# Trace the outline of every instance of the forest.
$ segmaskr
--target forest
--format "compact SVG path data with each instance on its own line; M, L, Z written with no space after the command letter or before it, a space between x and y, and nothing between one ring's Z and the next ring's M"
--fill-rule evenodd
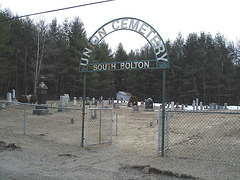
M16 96L31 94L36 94L39 81L41 75L45 75L45 83L48 87L47 95L49 100L54 99L59 100L59 96L65 94L69 94L70 98L83 96L83 74L79 72L79 62L84 48L88 40L87 33L84 27L84 23L77 17L70 21L67 19L62 23L58 23L57 19L53 19L51 23L48 24L43 20L36 22L28 18L19 19L9 10L0 10L0 99L6 99L6 94L14 89L16 90ZM212 102L220 104L227 103L233 105L240 105L239 99L240 97L240 40L236 45L232 42L229 42L224 36L219 33L215 35L203 32L199 34L192 32L184 39L180 32L174 41L168 40L165 43L169 54L170 62L170 68L166 70L166 78L165 101L169 102L172 101L182 104L191 104L193 99L197 98L206 105ZM129 92L138 98L139 101L144 100L150 97L156 102L161 102L162 98L162 70L137 70L133 71L115 71L93 72L87 74L87 84L86 95L91 98L93 97L98 98L102 95L105 99L114 98L118 91L124 91ZM112 50L104 40L95 48L91 61L111 62L145 60L150 60L155 58L151 48L147 43L143 48L131 50L128 54L120 42L115 51Z

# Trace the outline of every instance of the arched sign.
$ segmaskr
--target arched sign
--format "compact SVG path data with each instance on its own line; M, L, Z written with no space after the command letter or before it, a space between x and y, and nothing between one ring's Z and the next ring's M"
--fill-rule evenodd
M85 108L86 86L86 72L106 71L127 70L157 69L163 69L162 92L162 104L164 104L165 86L165 69L169 67L169 58L166 46L161 37L155 29L147 23L139 19L126 17L113 20L100 27L90 38L88 42L83 51L80 61L79 68L79 72L83 72L84 76L83 93L83 100L82 123L82 138L81 145L83 148L84 140L84 128ZM135 32L139 34L147 40L151 47L154 53L155 59L151 60L128 61L120 62L114 62L100 63L102 62L92 63L90 62L91 56L95 48L101 41L104 38L108 35L119 30L129 30ZM165 150L164 139L164 131L165 127L164 123L165 117L165 106L162 106L162 135L161 152L163 157ZM160 141L158 140L158 149L160 153ZM158 139L160 136L160 132L158 132ZM157 124L160 126L160 123Z
M81 57L79 68L79 72L90 72L108 70L114 71L115 70L125 70L148 69L162 69L169 68L169 58L167 50L164 42L161 37L155 29L147 23L139 19L127 17L119 18L111 21L100 27L90 38L86 46L85 47ZM104 38L108 35L119 30L129 30L138 33L146 39L150 45L154 53L155 59L151 60L147 60L116 62L104 63L98 62L100 63L90 63L91 56L95 48L99 43Z

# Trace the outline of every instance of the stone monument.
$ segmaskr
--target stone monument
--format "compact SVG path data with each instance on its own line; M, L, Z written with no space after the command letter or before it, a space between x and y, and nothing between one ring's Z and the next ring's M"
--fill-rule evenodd
M58 110L59 111L68 111L69 110L68 105L69 98L66 96L60 96L60 104Z
M33 109L33 114L40 115L48 115L49 113L48 106L47 108L46 101L46 97L48 88L44 83L45 77L42 75L40 78L40 83L37 87L37 94L38 100L38 104L35 109L34 111Z
M11 93L7 93L7 101L6 105L9 106L11 106L13 104L12 101L12 94Z
M145 102L145 111L154 111L153 106L153 102L152 98L148 98Z

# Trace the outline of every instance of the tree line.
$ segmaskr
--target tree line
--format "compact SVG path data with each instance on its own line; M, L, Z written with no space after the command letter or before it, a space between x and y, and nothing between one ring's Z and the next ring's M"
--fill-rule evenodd
M59 24L55 18L48 24L44 21L34 22L30 18L6 20L15 17L10 10L0 10L0 97L5 99L7 93L14 89L16 90L16 96L31 94L36 94L40 76L43 75L46 77L45 83L48 87L48 99L59 99L59 96L67 93L72 97L79 97L83 95L83 76L78 70L81 54L88 40L86 31L83 23L78 16L70 21L66 19L63 23ZM196 33L190 33L185 40L180 33L174 41L167 40L165 43L170 57L170 68L166 70L166 89L165 100L169 102L173 101L183 104L187 104L191 103L193 99L197 98L205 104L212 102L222 104L226 102L229 104L239 104L240 90L240 67L239 63L240 57L240 41L236 47L233 42L229 42L219 33L214 36L208 33L203 32L199 35ZM136 96L140 100L144 100L150 97L156 102L161 102L162 98L162 70L137 70L133 71L111 71L87 73L87 86L86 95L91 98L93 97L98 98L102 96L106 99L109 97L114 97L119 90L129 92ZM91 58L91 62L113 62L126 61L147 60L154 59L154 55L151 47L147 44L139 49L131 50L128 54L120 42L114 53L104 40L95 48Z

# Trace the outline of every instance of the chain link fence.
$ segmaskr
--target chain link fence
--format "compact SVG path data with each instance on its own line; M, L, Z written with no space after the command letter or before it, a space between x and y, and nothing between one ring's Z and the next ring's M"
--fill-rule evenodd
M88 108L87 113L87 120L86 139L86 143L87 145L91 145L107 143L111 143L112 141L112 137L113 129L112 131L113 119L113 109L111 108Z
M226 111L222 112L216 111L213 112L209 111L202 111L198 112L188 111L167 111L166 119L169 118L169 141L168 148L166 151L166 156L173 156L186 159L191 158L196 159L228 161L240 162L240 112L232 112Z
M60 108L56 106L40 106L35 104L19 103L9 103L2 101L0 103L2 107L0 113L0 128L2 132L6 132L10 131L15 134L23 134L34 137L41 138L45 140L61 143L75 145L80 145L82 136L82 108L69 107L67 108ZM47 115L37 115L33 113L37 109L47 109Z

